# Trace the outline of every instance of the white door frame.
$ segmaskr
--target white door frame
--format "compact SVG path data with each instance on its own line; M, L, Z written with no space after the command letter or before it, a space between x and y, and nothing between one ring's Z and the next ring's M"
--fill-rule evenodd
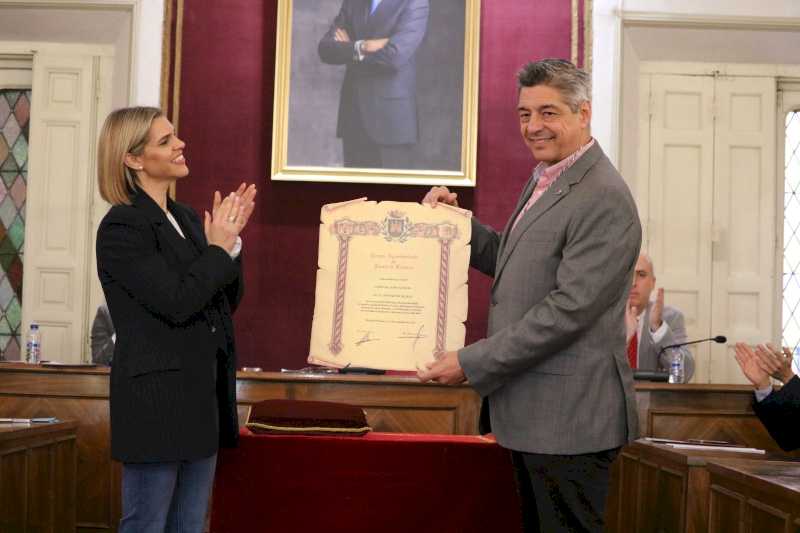
M83 11L117 9L130 13L130 55L127 59L129 82L127 99L129 104L140 103L150 105L158 105L160 90L160 72L152 78L152 83L148 83L148 77L142 74L151 71L154 65L160 65L162 50L162 31L164 7L164 0L0 0L0 16L4 7L48 9L78 9Z
M595 121L596 135L605 148L609 157L618 167L622 165L623 149L623 123L622 116L626 108L626 104L635 105L636 94L626 95L623 102L623 81L625 66L623 62L623 45L626 29L630 27L650 27L727 29L752 30L800 31L800 17L776 12L777 7L765 7L766 12L772 16L733 16L720 13L687 14L678 12L638 11L626 9L624 0L594 0L592 49L603 53L595 58L592 76L592 98L597 103L604 103L593 113L600 121Z
M96 139L103 122L110 111L111 99L111 76L113 69L114 46L56 43L18 42L0 42L0 57L13 58L21 64L28 63L35 71L37 56L48 57L50 61L61 56L67 61L77 56L93 58L94 78L91 82L94 93L91 108L83 112L89 128L87 145L80 147L75 156L86 162L85 184L88 196L80 203L87 206L86 212L78 219L87 243L82 254L78 275L82 278L79 285L85 288L79 309L75 309L74 324L79 328L80 344L73 347L74 353L59 355L63 362L79 362L89 359L89 324L96 308L102 300L102 293L96 274L96 260L94 256L94 246L97 226L108 206L100 199L96 185ZM28 194L26 213L46 212L45 206L36 203L44 200L42 196ZM21 334L24 335L31 320L30 307L23 304ZM32 166L35 174L42 166L42 161L38 161L34 146L29 157L29 180ZM35 254L26 253L25 272L32 272L37 265ZM36 119L37 109L32 108L31 123L31 140L35 136L37 128L41 126ZM33 286L23 292L25 300L29 300ZM26 249L29 242L29 223L26 222ZM36 92L36 79L33 75L32 83L27 85ZM26 274L27 283L34 281Z

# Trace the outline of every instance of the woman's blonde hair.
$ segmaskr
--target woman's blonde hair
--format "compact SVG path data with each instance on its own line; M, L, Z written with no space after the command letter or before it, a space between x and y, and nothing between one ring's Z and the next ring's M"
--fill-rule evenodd
M131 195L137 190L137 179L133 170L126 166L124 161L126 154L141 155L147 140L149 130L154 120L164 114L160 109L152 107L131 107L115 110L107 117L100 133L98 147L98 184L101 197L112 205L131 204Z

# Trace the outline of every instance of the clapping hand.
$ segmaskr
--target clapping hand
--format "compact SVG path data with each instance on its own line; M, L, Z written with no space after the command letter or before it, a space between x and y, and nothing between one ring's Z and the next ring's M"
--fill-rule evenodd
M658 288L657 291L656 298L650 310L650 328L652 332L656 332L662 325L662 320L664 304L664 288Z
M783 347L782 351L769 342L765 345L757 345L755 353L763 370L764 370L772 377L784 383L790 380L794 375L792 368L792 353L789 348Z
M748 380L758 389L766 389L770 384L768 373L759 362L759 358L750 346L739 341L735 346L735 357L742 371Z
M215 191L211 213L205 212L204 226L206 238L209 244L219 246L228 252L232 251L236 242L236 238L246 225L254 208L254 199L257 191L254 184L248 186L243 182L238 189L222 199L219 191Z
M626 301L625 314L626 336L626 344L629 343L634 334L638 328L638 317L639 311L637 306L632 304L630 300Z

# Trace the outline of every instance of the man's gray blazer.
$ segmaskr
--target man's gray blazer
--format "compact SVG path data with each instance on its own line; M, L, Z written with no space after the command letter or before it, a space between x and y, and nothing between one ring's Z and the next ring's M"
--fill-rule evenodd
M683 314L678 309L665 305L662 312L662 319L667 325L667 331L659 343L654 343L649 331L650 314L653 302L650 302L641 319L643 332L638 345L638 368L646 370L669 371L669 355L666 351L659 356L659 352L665 347L674 344L686 342L687 336ZM684 370L686 383L690 380L694 373L695 366L693 356L687 348L685 352Z
M639 436L632 372L627 361L624 327L624 310L641 242L641 228L637 210L627 185L596 143L563 173L525 214L509 237L510 226L532 192L533 182L527 184L503 234L472 220L471 266L493 277L487 337L460 350L457 356L471 386L489 402L491 429L502 446L517 451L547 454L584 454L618 447Z

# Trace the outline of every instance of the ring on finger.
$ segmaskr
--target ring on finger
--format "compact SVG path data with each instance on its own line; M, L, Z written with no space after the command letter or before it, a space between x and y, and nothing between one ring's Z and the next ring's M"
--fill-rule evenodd
M227 220L228 220L228 222L232 223L236 222L236 216L229 216Z

